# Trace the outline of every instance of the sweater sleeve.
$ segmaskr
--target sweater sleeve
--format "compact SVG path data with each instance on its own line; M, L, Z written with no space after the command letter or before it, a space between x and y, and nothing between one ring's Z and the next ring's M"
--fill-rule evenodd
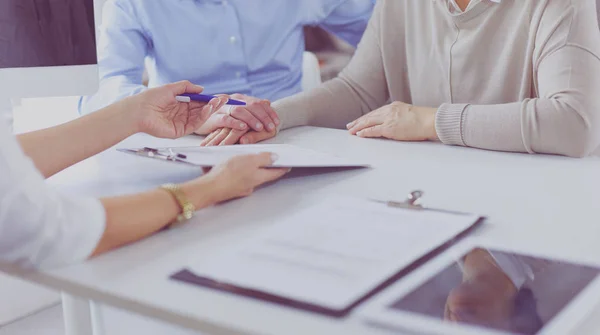
M536 153L558 154L575 157L586 156L596 149L600 141L600 49L600 38L593 0L572 1L566 13L558 20L545 20L546 27L540 29L551 32L546 36L540 36L539 57L534 57L534 80L536 84L537 97L519 102L496 105L460 105L446 104L441 106L436 117L436 130L441 141L447 144L468 146L491 150Z
M385 76L380 43L380 19L385 1L378 1L372 18L352 60L345 70L336 78L312 90L275 102L273 106L282 121L280 128L285 129L298 126L310 125L314 126L336 128L344 128L347 123L367 113L384 105L388 99L389 93Z

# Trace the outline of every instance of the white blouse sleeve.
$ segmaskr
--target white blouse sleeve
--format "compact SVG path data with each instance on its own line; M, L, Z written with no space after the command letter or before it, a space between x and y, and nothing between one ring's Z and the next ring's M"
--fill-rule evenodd
M16 138L11 131L6 118L1 118L0 125L0 262L12 263L25 267L53 267L86 260L95 249L105 230L105 211L101 203L96 199L74 198L63 195L49 187L33 163L23 152Z

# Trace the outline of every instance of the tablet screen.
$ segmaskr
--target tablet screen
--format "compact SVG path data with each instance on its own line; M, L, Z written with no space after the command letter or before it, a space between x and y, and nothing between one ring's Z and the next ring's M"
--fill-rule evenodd
M531 257L523 255L476 248L467 253L456 262L449 266L415 289L389 306L393 310L422 314L447 322L480 326L495 330L519 334L536 334L575 298L599 273L599 269L576 264Z

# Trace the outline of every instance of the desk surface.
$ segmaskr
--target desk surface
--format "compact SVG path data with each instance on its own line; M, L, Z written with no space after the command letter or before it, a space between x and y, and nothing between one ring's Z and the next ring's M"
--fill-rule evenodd
M316 201L331 194L343 194L382 199L403 200L410 191L420 189L425 191L424 203L429 206L484 214L491 219L474 234L496 242L550 256L598 263L600 227L600 158L595 157L579 160L559 157L501 153L427 143L403 143L381 140L365 140L350 136L344 131L304 127L283 132L273 143L286 143L352 157L357 156L373 160L374 168L330 173L323 171L295 171L283 180L259 190L251 197L202 211L195 217L194 222L79 265L46 272L27 274L28 279L80 296L209 333L310 334L351 334L373 332L360 319L360 308L346 319L338 320L168 280L169 276L191 260L207 257L227 246L238 243L269 223L295 206ZM54 177L50 182L69 192L100 196L128 193L153 188L162 183L184 181L201 174L197 169L139 158L110 150ZM120 147L179 145L197 145L201 139L192 137L175 141L155 139L140 135L125 141Z

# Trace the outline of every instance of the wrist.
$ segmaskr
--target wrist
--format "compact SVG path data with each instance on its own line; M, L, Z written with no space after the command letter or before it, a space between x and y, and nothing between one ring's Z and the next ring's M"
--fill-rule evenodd
M90 115L95 118L95 123L99 129L110 129L110 133L114 136L118 137L117 141L120 141L138 132L138 126L136 123L135 118L132 114L130 109L127 106L126 102L121 101L106 107L97 112Z
M195 206L196 210L209 207L214 205L220 202L218 194L219 194L218 189L216 184L213 180L208 178L203 177L196 180L182 184L181 187L182 190L186 195L191 203Z
M436 142L440 140L439 139L436 128L435 124L436 120L436 116L438 109L436 108L426 108L423 114L424 116L424 121L425 135L427 140Z
M131 133L131 135L143 132L143 115L141 106L135 96L124 99L118 102L113 105L119 118L120 118L121 124L127 126Z

